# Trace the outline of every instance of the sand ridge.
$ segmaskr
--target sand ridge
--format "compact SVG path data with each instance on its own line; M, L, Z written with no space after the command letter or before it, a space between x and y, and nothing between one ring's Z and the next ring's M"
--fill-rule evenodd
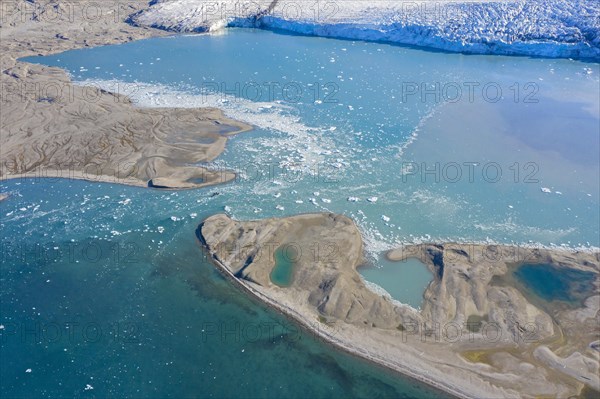
M60 177L164 188L192 188L231 181L235 176L231 171L208 169L197 164L214 160L224 149L228 136L251 129L249 125L225 117L220 110L212 108L195 109L137 108L126 95L131 88L122 88L123 93L111 93L96 87L84 87L72 84L64 70L16 61L21 57L57 53L71 49L126 42L143 38L166 35L165 31L129 25L126 21L130 15L148 6L148 2L136 0L125 3L39 0L32 2L20 0L3 6L0 51L3 55L1 59L2 114L0 124L0 179L27 177L31 178ZM179 133L177 143L169 139Z

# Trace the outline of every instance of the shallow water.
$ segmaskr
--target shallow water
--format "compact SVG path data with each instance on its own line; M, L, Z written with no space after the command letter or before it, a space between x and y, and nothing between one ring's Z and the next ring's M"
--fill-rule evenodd
M435 392L330 349L237 291L204 258L195 238L195 228L204 217L224 210L241 220L328 210L346 214L358 222L373 261L400 241L443 239L552 244L589 247L599 245L598 128L598 65L571 61L435 53L389 45L281 35L271 32L235 29L218 36L179 36L63 53L29 60L69 69L74 79L119 90L146 106L220 106L230 116L254 124L256 129L231 139L224 154L211 166L235 169L241 176L230 184L193 191L165 192L114 185L44 179L2 182L1 189L12 197L0 204L0 224L4 233L1 300L3 397L58 396L67 392L73 396L184 397L247 397L436 396ZM465 91L455 103L425 93L407 94L414 84L464 89L468 82L499 84L504 96L495 103L479 92L471 102ZM400 296L406 282L419 278L414 274L387 288ZM374 281L384 281L386 267L371 276ZM498 180L489 165L501 167ZM564 120L577 121L575 134L572 124L557 123ZM460 177L450 174L460 165ZM415 294L405 300L417 302Z
M396 300L409 305L417 309L421 307L423 300L423 293L433 277L432 273L428 270L426 265L416 258L409 258L400 262L392 262L383 257L377 261L377 266L361 267L359 271L363 278L370 282L374 283L385 290L390 296Z
M580 307L586 298L594 294L595 287L594 282L596 275L593 273L579 270L569 269L563 269L551 264L521 264L512 272L518 282L524 286L527 293L532 294L545 301L561 301L566 303L572 307Z
M294 264L293 259L297 259L297 252L295 251L291 254L290 248L280 247L274 252L275 264L271 273L270 278L273 283L281 287L286 287L290 285L292 281Z

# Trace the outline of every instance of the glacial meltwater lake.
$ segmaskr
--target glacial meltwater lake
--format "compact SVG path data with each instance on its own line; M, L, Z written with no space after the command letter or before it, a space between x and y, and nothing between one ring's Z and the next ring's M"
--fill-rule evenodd
M268 31L228 29L223 34L158 38L25 60L68 69L74 80L130 95L140 106L219 107L229 116L255 125L255 130L231 138L225 151L210 167L235 169L239 174L237 181L204 189L174 192L60 179L4 180L0 188L11 196L0 204L0 226L3 232L0 303L2 397L239 397L441 397L438 392L330 348L276 313L258 304L225 280L203 254L194 232L206 216L225 211L239 219L265 218L324 211L342 213L354 219L361 229L372 268L364 278L384 282L392 296L405 295L406 283L426 287L428 275L395 275L384 265L378 277L376 266L384 251L405 242L442 240L599 247L599 235L599 65L572 60L450 54L376 43L286 35ZM400 299L417 307L423 292L415 289Z

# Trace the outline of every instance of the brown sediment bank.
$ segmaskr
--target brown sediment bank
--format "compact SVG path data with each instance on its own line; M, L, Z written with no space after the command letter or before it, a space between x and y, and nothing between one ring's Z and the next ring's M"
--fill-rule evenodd
M425 303L421 312L368 289L355 269L363 263L362 236L351 219L329 213L245 222L235 221L224 215L216 215L205 220L199 227L199 237L210 253L218 267L246 290L265 303L292 317L315 334L343 349L461 397L567 397L580 394L585 387L600 389L597 326L600 319L600 296L593 293L579 309L562 310L549 314L533 305L514 287L492 285L492 277L507 273L507 263L514 262L514 247L459 244L428 244L408 246L390 253L387 257L396 260L417 256L433 270L434 278L424 294ZM598 288L599 257L597 253L575 252L547 249L532 249L527 258L594 273ZM294 277L289 287L282 288L270 282L270 273L275 264L274 250L290 245L294 252Z
M226 117L217 109L137 108L127 96L94 88L73 85L65 70L17 61L22 57L57 53L71 49L126 42L143 38L166 35L165 31L132 26L125 22L128 16L148 6L147 1L134 0L126 3L102 2L93 3L93 11L87 2L37 0L33 2L20 0L3 7L1 53L2 116L0 123L0 179L27 177L60 177L164 188L193 188L225 182L234 178L233 172L214 170L192 165L213 160L223 151L228 136L249 130L250 126ZM167 138L178 135L176 144Z

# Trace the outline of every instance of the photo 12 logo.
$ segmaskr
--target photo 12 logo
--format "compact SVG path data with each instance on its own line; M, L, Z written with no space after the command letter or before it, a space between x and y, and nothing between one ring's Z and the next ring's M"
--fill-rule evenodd
M58 24L79 23L83 22L92 23L119 23L134 11L131 4L126 1L89 1L85 0L79 1L75 0L47 1L5 1L3 0L0 5L0 23L7 23L15 20L21 22L32 21L37 23Z
M517 183L533 184L541 182L537 177L539 170L539 165L534 162L527 162L523 163L515 162L509 165L501 165L500 163L491 161L485 162L479 162L475 161L467 162L452 162L403 162L400 171L403 183L415 182L426 183L457 183L461 182L468 183L482 182L489 183L498 183L502 181Z
M58 344L62 345L95 344L107 344L111 343L128 344L140 344L140 333L143 327L140 323L132 322L63 321L55 320L53 321L28 321L16 322L8 321L0 324L0 342L7 343L15 340L21 344L41 344L45 345Z
M496 82L479 82L475 81L453 82L420 82L413 81L409 82L402 82L401 87L401 103L413 102L432 103L436 104L441 103L456 103L461 101L471 103L478 101L483 101L487 103L496 103L502 100L511 101L515 103L534 104L539 103L538 94L540 89L538 84L534 82L524 82L526 83L515 82L509 85L503 84Z

